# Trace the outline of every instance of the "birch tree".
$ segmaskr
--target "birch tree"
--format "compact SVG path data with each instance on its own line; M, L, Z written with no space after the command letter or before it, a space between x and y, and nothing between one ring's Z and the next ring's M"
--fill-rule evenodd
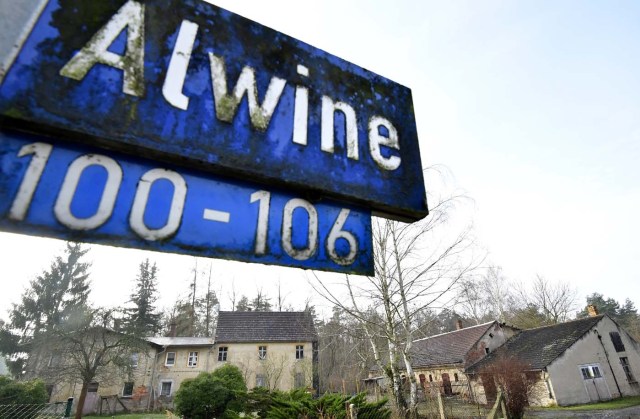
M476 255L474 243L469 228L462 228L457 234L445 229L451 212L460 196L439 201L432 209L428 218L412 224L374 218L372 222L375 275L363 278L346 276L341 291L316 277L312 284L321 295L358 321L364 330L378 368L387 374L392 395L399 414L408 417L417 417L417 381L413 371L411 355L417 316L424 310L441 308L455 299L455 287L478 267L484 257ZM405 396L402 381L402 369L406 372L409 389L409 398Z

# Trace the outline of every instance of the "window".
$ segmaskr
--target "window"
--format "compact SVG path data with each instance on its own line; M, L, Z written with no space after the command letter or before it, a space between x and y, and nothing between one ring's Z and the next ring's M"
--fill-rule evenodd
M266 387L266 381L265 376L261 374L257 374L256 377L256 387Z
M60 361L60 355L58 354L52 354L50 358L48 363L48 367L55 367L60 366L61 362Z
M218 356L218 361L227 361L227 359L228 347L219 347Z
M617 332L610 332L610 337L616 352L623 352L625 351L625 347L623 343L619 333Z
M594 378L598 378L602 377L598 366L592 366L593 376Z
M139 355L138 353L134 353L132 354L131 355L131 368L136 368L138 367Z
M295 388L304 388L305 386L305 380L304 373L302 372L297 372L296 374L295 372L294 383Z
M134 383L132 382L125 382L124 385L122 393L123 398L124 397L131 397L133 394Z
M620 357L620 362L622 366L626 376L628 382L631 383L637 383L637 382L631 370L631 368L627 357Z
M175 364L176 354L175 352L167 352L166 357L165 366L172 366Z
M198 352L189 352L188 363L188 367L195 367L197 366L198 358Z
M265 360L267 356L267 347L265 346L259 346L258 351L259 359L261 360Z
M304 357L304 346L302 345L296 345L296 359L303 359Z
M598 365L588 365L586 366L581 366L580 368L583 379L587 380L588 379L601 378L602 376Z
M459 381L458 374L456 373L454 373L454 381L457 382Z
M490 350L487 346L485 349L485 354L489 354L490 352Z
M433 382L433 378L431 374L429 374L429 382Z
M160 396L171 396L172 384L172 382L170 381L163 381L165 382L161 382L161 387Z
M90 383L89 383L87 388L87 392L92 393L97 393L99 387L99 383L97 382L92 382Z
M588 367L582 367L581 370L582 375L583 379L590 379L591 377Z

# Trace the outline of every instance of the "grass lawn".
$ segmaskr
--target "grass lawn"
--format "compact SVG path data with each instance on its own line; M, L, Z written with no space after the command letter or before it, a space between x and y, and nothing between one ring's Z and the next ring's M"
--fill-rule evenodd
M625 397L604 402L580 405L561 407L534 408L531 410L555 410L566 411L597 410L618 409L640 405L640 396L632 396L630 397Z

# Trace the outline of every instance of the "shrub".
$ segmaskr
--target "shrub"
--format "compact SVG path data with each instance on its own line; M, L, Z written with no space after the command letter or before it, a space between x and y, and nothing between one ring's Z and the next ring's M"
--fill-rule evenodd
M289 419L293 418L320 419L327 418L344 419L348 418L346 406L352 404L354 405L359 419L388 419L391 415L391 411L385 406L387 402L386 399L373 403L366 402L366 397L363 392L354 396L348 396L340 394L326 394L317 399L313 399L311 395L302 390L294 390L288 393L277 393L273 395L273 404L267 415L268 419Z
M237 412L244 410L247 389L241 372L237 367L228 364L210 373L202 373L194 379L185 380L176 394L175 401L176 411L186 419L234 418Z
M528 374L530 366L517 359L506 357L500 357L487 368L483 371L487 377L492 377L503 392L508 416L511 418L518 419L523 417L525 409L528 405L528 400L536 380L535 376Z
M271 392L267 389L263 387L257 387L248 392L246 403L246 412L252 414L257 415L258 418L266 418L268 412L273 404L273 400L279 392L277 391Z
M48 402L49 397L44 383L40 380L25 381L23 382L15 381L7 377L0 376L0 404L43 404Z

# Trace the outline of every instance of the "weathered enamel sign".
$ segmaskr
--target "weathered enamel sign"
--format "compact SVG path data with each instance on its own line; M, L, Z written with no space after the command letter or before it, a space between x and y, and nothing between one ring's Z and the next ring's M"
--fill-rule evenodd
M115 1L49 0L5 75L0 90L0 110L4 126L45 134L127 153L142 153L156 160L283 188L310 198L326 197L372 209L376 214L409 221L420 219L428 214L411 93L409 89L299 41L200 0L121 0Z
M242 181L227 181L216 177L112 152L107 152L84 146L72 146L43 137L30 134L0 131L0 230L105 244L270 264L371 275L373 271L370 220L368 213L350 207L327 202L312 202L274 188L268 189Z

